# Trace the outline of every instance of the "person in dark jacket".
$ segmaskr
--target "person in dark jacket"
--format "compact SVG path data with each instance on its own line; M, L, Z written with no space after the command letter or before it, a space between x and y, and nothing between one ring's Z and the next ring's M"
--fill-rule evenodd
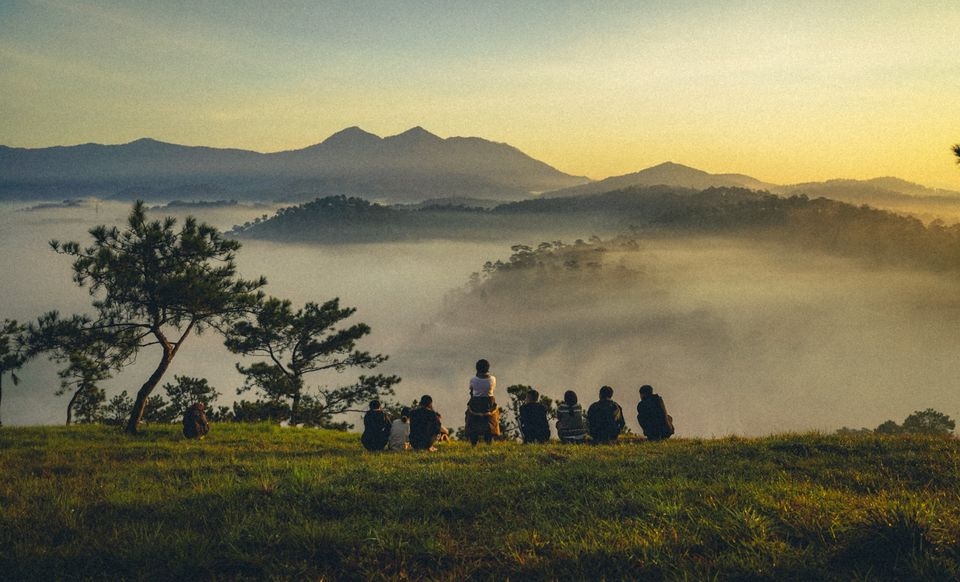
M550 439L550 429L547 418L547 408L539 401L540 397L539 392L531 388L526 395L526 402L519 407L519 423L524 443L547 443Z
M637 406L637 420L646 438L651 441L664 440L675 434L671 416L667 414L663 400L660 396L654 393L651 385L643 385L639 390L641 399Z
M443 428L440 415L433 410L431 395L423 395L420 401L420 405L410 413L410 429L409 440L411 447L415 450L436 450L434 445L447 431Z
M594 443L600 444L615 442L625 426L625 422L621 406L612 400L613 390L611 386L602 386L599 392L599 400L589 407L587 415L587 421L590 435Z
M374 400L370 402L368 413L366 412L363 419L364 429L361 439L361 443L367 450L374 451L382 451L386 446L389 438L391 427L391 420L389 416L382 408L380 401Z
M189 407L184 415L183 422L183 433L186 438L197 439L202 439L209 433L209 422L205 415L204 404L199 401Z

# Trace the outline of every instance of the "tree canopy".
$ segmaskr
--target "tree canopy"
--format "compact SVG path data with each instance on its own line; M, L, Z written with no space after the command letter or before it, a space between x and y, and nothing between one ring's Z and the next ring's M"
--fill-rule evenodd
M130 361L135 354L136 342L132 328L95 325L87 315L74 315L65 319L54 310L38 318L37 323L28 326L31 354L46 353L51 360L65 366L58 372L61 383L56 395L72 394L67 406L66 424L71 424L75 408L79 409L81 421L95 421L98 409L106 398L103 390L98 388L98 383L111 377L113 372L120 369Z
M199 333L209 326L221 330L254 306L261 297L259 290L266 282L263 278L246 280L236 276L235 253L241 244L224 238L216 228L188 217L178 230L176 218L168 217L163 220L148 220L143 202L139 200L132 209L125 228L99 226L89 231L94 241L86 248L75 242L50 241L51 247L57 252L73 257L73 279L80 286L89 288L96 314L90 323L90 328L125 333L131 343L125 347L132 355L149 346L159 346L160 358L156 368L137 393L126 427L128 433L137 433L147 400L191 332Z
M952 434L956 424L948 415L939 412L931 408L921 411L917 411L906 417L902 425L903 433L939 435L943 436Z
M239 392L256 388L275 404L290 402L290 420L295 423L302 420L319 425L329 425L333 415L344 412L357 403L391 394L399 378L395 376L360 376L356 383L336 388L322 387L311 393L306 392L304 375L327 370L342 372L348 368L371 369L386 361L387 356L356 350L356 343L370 332L370 327L363 323L337 328L338 323L355 313L355 308L340 308L338 297L321 304L310 302L295 312L290 301L271 297L261 302L251 318L237 321L227 333L225 345L234 353L265 358L248 366L237 365L237 369L246 376L245 386Z
M21 368L27 360L25 336L26 328L15 320L5 319L0 329L0 403L2 403L2 380L4 375L9 373L14 384L18 384L19 378L14 372ZM0 426L2 426L2 418L0 418Z

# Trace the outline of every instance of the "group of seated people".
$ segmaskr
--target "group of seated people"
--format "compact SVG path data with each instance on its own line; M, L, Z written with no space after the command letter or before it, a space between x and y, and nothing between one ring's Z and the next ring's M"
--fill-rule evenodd
M392 420L379 401L371 401L369 410L364 417L364 429L361 439L363 446L369 450L434 450L437 442L449 438L449 431L442 425L441 416L433 410L431 395L424 395L415 409L403 408L399 418ZM604 385L599 392L599 400L590 405L585 415L575 391L566 391L556 410L556 427L560 443L585 443L588 436L591 442L598 444L615 442L626 426L622 407L613 400L613 388ZM481 439L488 444L500 435L500 410L495 399L496 378L491 373L488 360L479 360L476 365L477 374L469 380L469 396L465 418L465 434L475 447ZM647 384L640 388L640 401L637 406L637 418L646 439L651 441L664 440L674 434L672 418L667 412L662 398ZM547 443L551 437L547 408L540 400L539 391L532 389L527 392L524 404L519 407L518 421L523 443Z
M398 418L392 420L379 401L375 400L370 403L370 408L364 416L364 430L360 440L366 449L373 451L383 450L400 451L407 449L422 450L436 450L434 445L438 442L449 438L449 431L442 424L440 415L433 410L431 396L425 394L420 400L420 404L415 408L404 407Z

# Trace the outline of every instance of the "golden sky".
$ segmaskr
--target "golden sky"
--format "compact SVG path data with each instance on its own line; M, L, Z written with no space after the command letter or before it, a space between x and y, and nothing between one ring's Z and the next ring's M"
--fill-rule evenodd
M10 0L0 4L0 144L19 147L128 142L145 136L179 144L242 148L265 152L305 147L353 124L379 135L393 135L418 124L441 136L470 135L508 143L566 172L598 178L633 172L669 160L716 173L735 172L778 183L892 175L931 186L960 190L960 170L949 148L960 141L960 3L956 1L700 2L301 1L132 1Z

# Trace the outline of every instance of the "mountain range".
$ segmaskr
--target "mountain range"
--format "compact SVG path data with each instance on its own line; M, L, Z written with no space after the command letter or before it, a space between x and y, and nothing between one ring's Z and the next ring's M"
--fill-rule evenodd
M414 202L432 198L463 197L503 200L525 199L534 193L588 183L587 178L568 175L527 155L512 146L473 137L440 138L418 126L395 136L382 138L352 126L315 145L303 149L273 153L185 146L144 139L121 145L86 144L77 146L31 149L0 146L0 199L44 199L86 196L127 199L140 198L149 200L238 198L295 202L332 194L354 195L393 202Z
M724 188L743 188L786 196L802 194L812 198L823 197L856 204L868 204L881 207L905 206L914 203L960 205L960 192L930 188L893 177L885 177L866 180L836 179L823 182L814 182L786 185L764 182L744 174L714 174L672 162L668 162L634 173L618 176L545 193L544 197L588 196L627 188L662 185L699 190L713 187Z
M122 145L90 144L31 149L0 146L0 199L47 200L92 196L121 199L209 201L227 199L271 201L295 203L331 195L357 196L387 203L418 203L434 199L475 201L471 205L493 206L500 202L528 199L541 194L545 197L587 196L626 188L661 185L698 190L714 187L744 188L784 195L802 194L895 209L918 203L955 207L960 204L959 192L932 189L892 177L865 180L836 180L789 185L770 184L743 174L713 174L669 161L634 173L594 181L565 173L531 157L512 146L475 137L441 138L418 126L394 136L380 137L354 126L336 133L319 143L302 149L272 153L177 145L145 138Z

